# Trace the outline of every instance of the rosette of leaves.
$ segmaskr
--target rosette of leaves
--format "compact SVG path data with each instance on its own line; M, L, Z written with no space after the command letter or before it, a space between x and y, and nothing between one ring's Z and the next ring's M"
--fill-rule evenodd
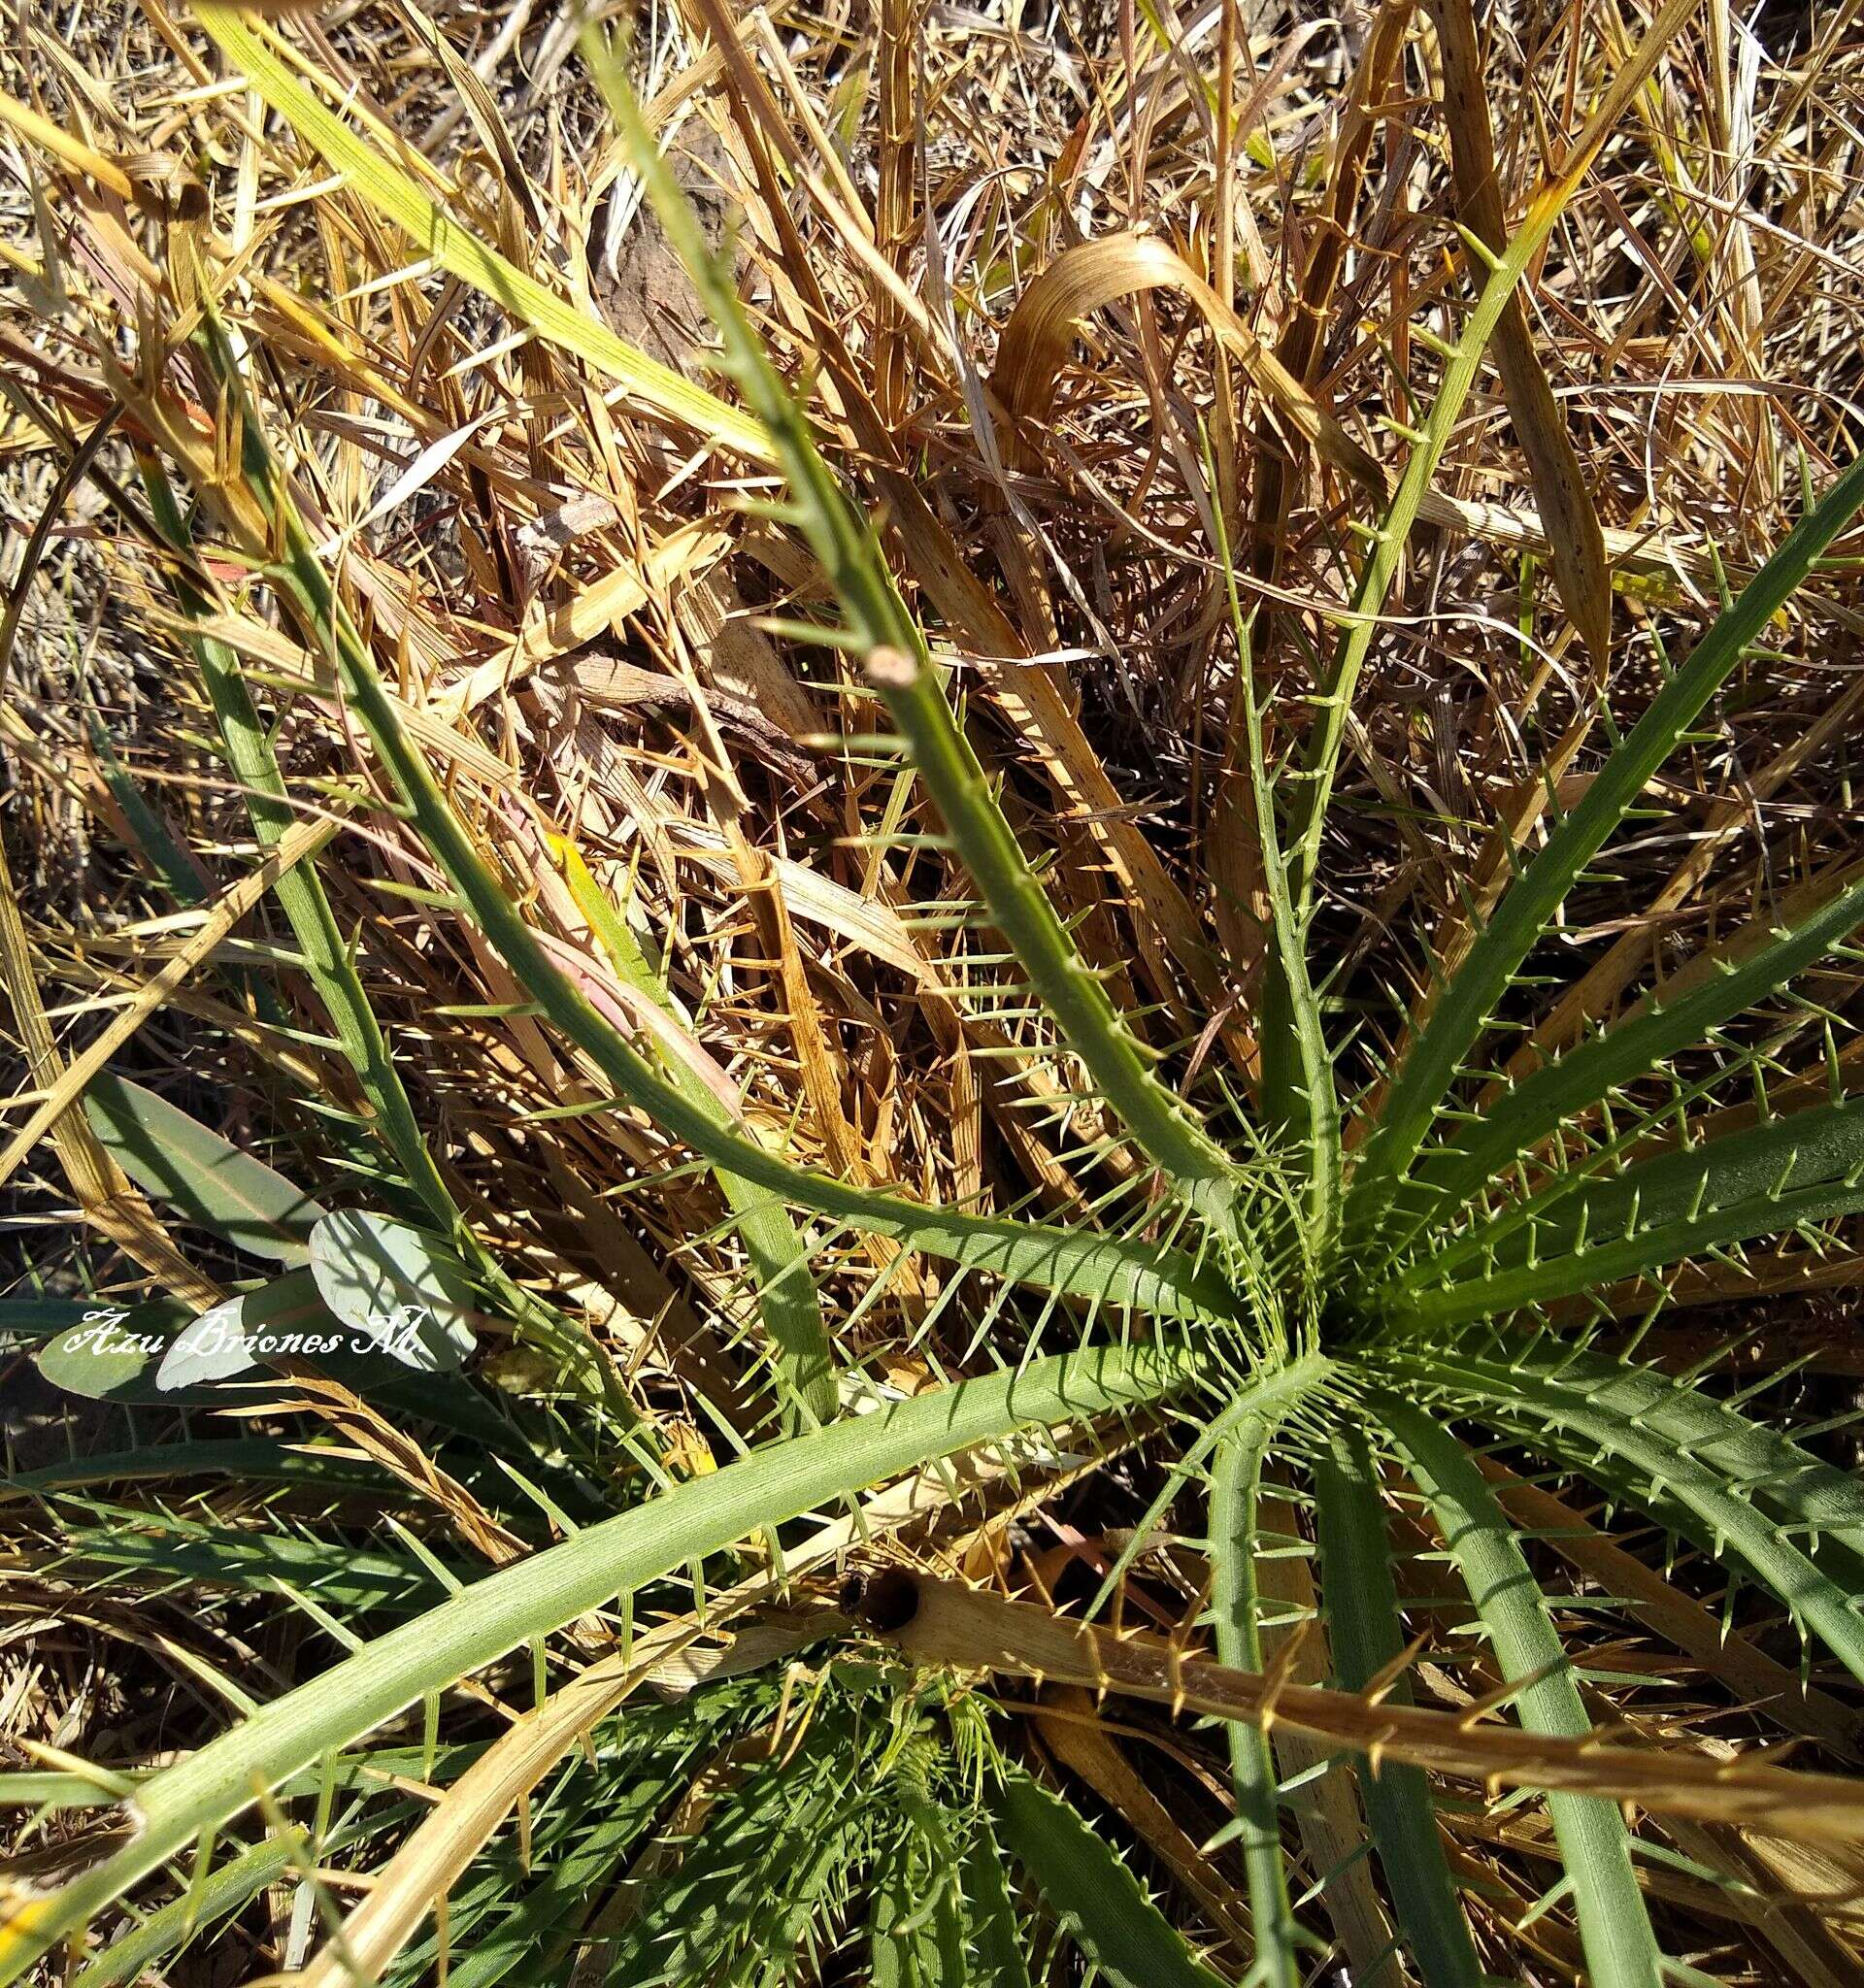
M1272 757L1232 574L1240 700L1269 927L1250 1091L1198 1110L1167 1082L1059 918L973 751L948 669L903 605L870 523L832 474L649 142L606 50L586 48L663 225L715 315L722 367L768 436L789 483L781 515L807 540L840 606L816 638L852 658L1012 965L995 990L1035 1004L1115 1139L1143 1155L1136 1192L1057 1223L924 1206L808 1170L750 1137L585 1001L483 856L400 717L307 534L210 305L196 346L225 446L201 505L334 677L457 913L496 948L541 1019L722 1181L763 1277L764 1326L791 1425L721 1468L611 1511L473 1582L437 1564L394 1597L399 1620L187 1757L124 1790L130 1827L77 1876L15 1905L2 1941L8 1978L175 1859L194 1872L177 1938L216 1895L216 1836L250 1812L319 1786L325 1817L352 1748L416 1705L436 1726L442 1693L562 1629L934 1461L1034 1426L1076 1426L1165 1406L1188 1434L1167 1487L1204 1496L1215 1655L1232 1671L1263 1668L1262 1504L1309 1503L1334 1683L1370 1701L1403 1696L1408 1634L1392 1572L1394 1498L1439 1554L1513 1721L1540 1740L1584 1740L1594 1706L1490 1446L1578 1478L1714 1559L1791 1619L1810 1653L1864 1683L1864 1492L1811 1447L1638 1354L1634 1323L1669 1300L1740 1297L1751 1245L1796 1238L1806 1260L1842 1245L1841 1223L1864 1207L1864 1111L1851 1046L1794 982L1846 951L1864 917L1864 879L1840 869L1564 1046L1517 1048L1546 1004L1536 967L1560 909L1864 501L1864 462L1847 467L1604 753L1577 801L1469 912L1370 1093L1342 1094L1339 1028L1314 962L1319 861L1351 691L1401 548L1501 311L1559 207L1546 202L1486 273L1382 522L1321 693L1284 758ZM1024 1982L1047 1967L1057 1927L1115 1981L1212 1980L1208 1967L1079 1811L1029 1777L972 1704L833 1645L735 1687L749 1743L715 1741L710 1779L656 1811L661 1842L627 1900L589 1932L596 1974L611 1981L768 1979L814 1973L859 1916L875 1978ZM973 1343L1010 1354L999 1368L858 1415L845 1415L810 1253L845 1230L891 1240L962 1269L991 1293ZM1439 1819L1440 1784L1415 1766L1369 1758L1357 1781L1394 1948L1371 1965L1443 1988L1477 1988L1485 1966ZM1600 1759L1597 1785L1545 1801L1585 1975L1601 1988L1646 1988L1691 1973L1662 1954L1639 1872L1643 1847ZM1237 1723L1230 1749L1255 1982L1289 1988L1312 1977L1329 1900L1291 1896L1285 1848L1299 1805L1259 1724ZM547 1846L567 1872L614 1873L640 1839L637 1809L605 1837L599 1777ZM559 1909L568 1880L534 1862L530 1918ZM446 1230L444 1193L410 1154L402 1181Z

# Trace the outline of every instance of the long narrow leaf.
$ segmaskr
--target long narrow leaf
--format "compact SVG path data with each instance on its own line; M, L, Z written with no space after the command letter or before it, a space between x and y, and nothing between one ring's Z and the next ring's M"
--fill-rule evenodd
M400 1171L433 1219L450 1234L464 1225L436 1166L315 865L299 864L279 878L274 892L290 924L307 972L373 1111L375 1121ZM297 816L267 732L250 693L236 653L222 642L191 633L187 642L198 662L221 738L261 848L271 849ZM209 619L215 606L191 572L191 537L166 478L152 459L144 459L143 480L157 528L178 556L172 580L180 606L188 621Z
M1705 1552L1740 1563L1803 1624L1818 1634L1853 1675L1864 1680L1864 1626L1851 1603L1857 1588L1856 1550L1864 1544L1864 1494L1855 1483L1772 1432L1647 1370L1564 1347L1534 1353L1511 1343L1505 1358L1446 1348L1383 1353L1379 1363L1412 1394L1421 1387L1465 1399L1480 1417L1585 1474L1602 1456L1617 1466L1602 1482L1639 1487L1639 1500L1666 1526L1679 1520ZM1822 1567L1812 1542L1822 1528L1841 1534L1848 1546L1836 1577Z
M1034 1878L1049 1907L1096 1968L1118 1988L1218 1988L1222 1978L1194 1959L1181 1936L1108 1843L1074 1809L1018 1770L1011 1770L996 1797L995 1815L1002 1841Z
M996 924L1008 941L1048 1011L1139 1144L1198 1212L1221 1230L1233 1224L1238 1191L1237 1169L1190 1112L1152 1074L1142 1047L1115 1008L1102 982L1084 964L1023 855L931 669L906 650L884 647L870 652L867 668Z
M649 1112L665 1132L770 1195L1002 1277L1115 1306L1185 1316L1220 1316L1230 1308L1225 1286L1177 1252L1028 1223L963 1214L855 1187L793 1165L743 1137L724 1132L599 1014L554 964L480 852L411 738L333 590L269 454L254 410L247 404L236 375L222 381L237 400L245 467L287 550L279 578L309 625L307 632L334 663L343 692L394 780L412 822L452 885L532 999L623 1096ZM219 364L231 364L223 340L210 348Z
M469 1586L442 1606L377 1640L141 1786L134 1801L139 1832L128 1844L52 1897L25 1899L0 1926L0 1983L10 1979L146 1873L253 1803L258 1793L510 1651L707 1554L897 1474L1027 1426L1050 1424L1153 1401L1187 1383L1197 1371L1189 1357L1157 1346L1092 1348L934 1391L847 1424L774 1443Z
M1429 1501L1449 1550L1485 1628L1505 1679L1522 1686L1513 1701L1523 1728L1544 1735L1581 1739L1592 1731L1561 1641L1515 1535L1470 1455L1439 1423L1408 1403L1381 1395L1371 1404L1400 1446L1413 1474ZM1661 1958L1632 1864L1629 1832L1614 1803L1557 1793L1547 1798L1594 1988L1661 1988Z
M1235 1169L1183 1105L1157 1079L1098 978L1088 970L1025 859L931 667L925 644L891 580L875 531L825 467L802 415L748 321L731 278L709 248L689 204L652 143L625 77L601 36L590 30L582 48L668 239L684 264L721 337L724 361L771 437L797 504L799 523L840 601L851 635L869 655L869 671L987 908L1062 1034L1140 1144L1200 1212L1223 1229L1231 1220L1236 1194Z
M1348 1691L1361 1691L1402 1658L1404 1640L1390 1566L1390 1547L1363 1438L1342 1431L1315 1468L1316 1518L1329 1632L1340 1684ZM1448 1870L1426 1775L1419 1768L1385 1760L1362 1770L1362 1795L1367 1816L1403 1933L1424 1979L1434 1988L1481 1988L1482 1975ZM1409 1703L1409 1693L1401 1676L1386 1695L1399 1704Z
M840 1408L833 1359L806 1246L787 1211L755 1186L728 1169L716 1168L714 1174L730 1208L755 1276L757 1304L787 1394L806 1416L818 1423L832 1420ZM570 890L618 974L671 1015L675 1011L669 995L625 923L571 844L560 850ZM727 1108L690 1068L664 1055L659 1059L666 1076L723 1131L731 1130Z
M307 862L280 876L273 891L290 923L304 966L370 1109L370 1121L427 1218L449 1238L507 1311L626 1421L632 1411L582 1336L568 1329L552 1310L510 1276L497 1257L482 1245L439 1171L316 869ZM186 637L200 668L222 740L261 847L272 849L297 817L267 730L258 714L236 652L226 645L192 628ZM157 530L175 555L171 579L186 624L205 623L215 605L193 557L191 533L161 466L146 455L141 471ZM217 318L208 312L198 336L211 366L237 400L237 361ZM251 425L243 445L248 465L270 470L262 441Z
M1864 919L1863 878L1844 889L1811 916L1669 1004L1653 1002L1639 1014L1540 1068L1509 1091L1480 1121L1459 1128L1455 1143L1427 1154L1399 1197L1406 1218L1387 1226L1387 1242L1393 1247L1501 1174L1568 1118L1594 1109L1615 1088L1662 1065L1775 991L1848 937Z
M1218 516L1219 550L1238 645L1238 696L1242 699L1259 856L1270 905L1274 943L1265 961L1262 1011L1257 1030L1261 1044L1261 1102L1270 1126L1295 1136L1295 1152L1310 1180L1310 1240L1316 1259L1329 1256L1339 1224L1342 1165L1340 1102L1334 1068L1309 969L1305 924L1294 904L1277 820L1255 687L1250 623L1242 611L1234 562Z
M1498 1221L1475 1223L1469 1235L1415 1266L1394 1288L1387 1314L1410 1327L1464 1323L1592 1291L1726 1246L1833 1219L1864 1208L1864 1097L1840 1105L1799 1112L1640 1162L1612 1176L1558 1181Z
M621 339L589 311L549 289L483 243L453 217L409 175L360 138L293 76L264 28L230 7L202 6L196 14L201 25L259 94L312 144L381 215L401 229L423 253L531 329L627 387L635 399L749 456L763 460L770 445L755 421Z
M1363 1240L1377 1230L1443 1104L1518 967L1541 938L1556 910L1650 779L1864 501L1864 455L1843 473L1699 643L1588 784L1583 795L1503 899L1449 982L1401 1066L1372 1137L1360 1156L1348 1196L1348 1240Z
M1324 824L1356 683L1379 628L1379 617L1432 480L1454 432L1491 337L1514 299L1521 275L1546 241L1623 111L1693 11L1691 0L1669 0L1610 86L1557 169L1539 188L1506 251L1481 250L1490 275L1456 342L1445 351L1443 372L1424 427L1416 436L1396 491L1371 546L1351 601L1351 617L1341 639L1307 748L1304 790L1295 812L1290 866L1297 903L1304 911L1312 901Z
M971 1943L971 1966L978 1988L1032 1988L1000 1847L987 1812L981 1812L962 1859L961 1872L966 1920Z
M1259 1672L1263 1667L1255 1563L1257 1551L1256 1513L1262 1465L1278 1417L1250 1413L1217 1445L1210 1501L1209 1536L1214 1581L1212 1608L1218 1660L1228 1668ZM1299 1988L1301 1972L1281 1832L1278 1776L1268 1735L1255 1726L1235 1722L1227 1730L1256 1954L1256 1977L1262 1988Z

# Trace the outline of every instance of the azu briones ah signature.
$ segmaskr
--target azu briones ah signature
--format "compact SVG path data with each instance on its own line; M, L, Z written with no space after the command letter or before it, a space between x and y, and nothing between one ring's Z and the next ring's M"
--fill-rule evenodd
M167 1389L187 1384L173 1356L185 1345L188 1372L211 1367L232 1358L244 1366L276 1357L315 1358L343 1352L385 1354L413 1368L427 1369L433 1365L425 1336L440 1325L430 1306L409 1302L372 1312L354 1328L333 1320L316 1330L275 1330L243 1322L236 1303L216 1308L188 1324L180 1339L130 1330L127 1308L102 1308L86 1310L63 1342L65 1351L104 1356L129 1354L162 1358L157 1384Z

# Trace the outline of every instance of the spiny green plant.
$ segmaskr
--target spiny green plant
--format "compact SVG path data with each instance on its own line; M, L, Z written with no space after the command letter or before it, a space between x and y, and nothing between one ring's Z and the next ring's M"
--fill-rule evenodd
M1864 1201L1864 1113L1822 1011L1787 991L1864 925L1864 880L1834 875L1785 923L1761 923L1567 1050L1520 1065L1504 1053L1535 1007L1531 964L1566 900L1864 501L1864 459L1847 469L1666 679L1531 855L1516 851L1369 1094L1342 1095L1337 1023L1315 965L1320 858L1352 689L1413 519L1506 300L1560 205L1549 192L1505 255L1469 244L1483 281L1366 562L1332 669L1307 715L1258 708L1248 614L1223 547L1268 920L1255 1089L1202 1111L1174 1090L1074 943L979 764L953 686L662 164L608 49L584 48L664 227L712 311L728 374L788 480L775 515L804 537L839 602L839 621L791 631L854 657L891 730L875 740L919 781L1005 951L991 1001L1031 1000L1075 1062L1079 1089L1146 1158L1132 1184L1067 1224L928 1206L806 1169L747 1134L705 1087L617 1026L571 980L424 757L300 515L236 349L204 291L191 354L216 428L205 448L158 377L122 381L147 444L145 525L163 561L262 845L284 823L283 787L240 658L206 630L229 561L271 591L393 782L394 812L445 879L423 902L484 934L539 1016L631 1106L716 1174L757 1279L765 1355L788 1423L715 1473L676 1483L642 1437L653 1496L605 1475L574 1426L617 1398L572 1326L503 1274L448 1198L316 878L297 873L279 894L309 977L374 1111L342 1135L368 1190L569 1379L570 1406L529 1425L436 1379L417 1411L485 1444L487 1468L456 1489L499 1509L498 1460L567 1536L473 1581L425 1549L375 1563L312 1533L277 1541L143 1513L126 1541L108 1503L65 1531L72 1567L94 1574L128 1558L283 1594L351 1653L173 1765L132 1780L54 1764L17 1793L53 1804L107 1795L123 1822L69 1882L27 1888L0 1936L0 1978L12 1978L165 1865L183 1864L183 1892L88 1963L80 1984L124 1979L289 1871L407 1818L365 1795L395 1773L462 1788L486 1749L441 1745L441 1694L527 1648L545 1679L545 1639L728 1564L781 1566L797 1518L881 1489L928 1463L1066 1422L1085 1445L1167 1408L1185 1442L1129 1560L1186 1485L1205 1487L1215 1653L1231 1670L1264 1669L1263 1554L1291 1544L1260 1516L1266 1499L1310 1501L1335 1683L1369 1703L1404 1695L1408 1654L1387 1504L1408 1501L1463 1588L1505 1706L1528 1735L1570 1741L1592 1732L1586 1681L1482 1455L1490 1444L1588 1480L1772 1597L1805 1638L1864 1683L1864 1492L1800 1442L1602 1339L1628 1309L1654 1318L1670 1285L1737 1294L1747 1245L1782 1237L1823 1252ZM972 1695L833 1642L859 1632L831 1610L808 1660L609 1720L536 1806L530 1890L481 1867L446 1906L453 1981L553 1977L556 1917L641 1844L682 1786L677 1835L616 1923L581 1929L615 1981L772 1980L809 1970L859 1914L875 1980L1022 1983L1043 1973L1053 1927L1117 1983L1208 1982L1215 1977L1082 1814L1027 1774ZM1000 1368L857 1415L812 1264L848 1232L884 1238L963 1270L938 1303L988 1286L972 1339ZM1422 1768L1373 1757L1358 1784L1400 1950L1431 1988L1475 1988L1485 1972ZM1661 1953L1604 1748L1593 1786L1546 1798L1587 1976L1604 1988L1697 1978ZM1237 1722L1229 1737L1257 1984L1293 1988L1312 1974L1311 1903L1291 1898L1283 1843L1290 1800L1264 1726ZM657 967L584 872L570 883L622 977L664 1005ZM237 1443L216 1461L252 1481L337 1482L325 1460ZM205 1221L231 1219L207 1146L170 1160ZM421 1747L369 1750L367 1737L420 1706ZM69 1499L112 1470L98 1459L24 1487ZM440 1935L392 1956L396 1979L416 1977L439 1953ZM219 1835L256 1806L270 1831L221 1856ZM158 444L194 486L192 511L173 493ZM299 1246L282 1182L268 1222ZM309 1800L315 1823L287 1828L280 1804Z

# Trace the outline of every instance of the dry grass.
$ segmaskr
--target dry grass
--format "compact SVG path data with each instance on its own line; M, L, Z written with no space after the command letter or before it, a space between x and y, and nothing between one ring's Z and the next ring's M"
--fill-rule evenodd
M251 832L187 654L134 468L144 447L214 475L213 401L184 335L201 286L214 295L343 598L483 848L597 1002L640 1023L564 876L560 838L666 947L679 1056L769 1141L841 1177L984 1209L1072 1209L1144 1179L1028 1009L997 998L991 937L956 917L973 891L882 758L851 660L795 636L824 595L733 392L703 364L703 312L648 213L558 11L374 0L243 20L88 1L19 16L1 60L0 153L5 854L22 918L11 975L20 1073L1 1128L19 1291L211 1299L253 1264L178 1233L58 1114L97 1044L291 1176L343 1193L326 1116L365 1104L261 895ZM1285 737L1350 594L1367 482L1395 476L1428 399L1466 251L1441 77L1466 0L1311 18L1239 8L855 5L757 10L674 0L634 22L641 94L757 318L968 699L971 734L1086 954L1181 1086L1221 1119L1251 1083L1264 900L1246 803L1217 519L1265 609L1254 658ZM1737 583L1854 450L1864 349L1864 47L1847 7L1740 17L1707 0L1668 49L1530 272L1512 362L1472 397L1369 655L1324 855L1323 950L1341 1011L1364 1014L1342 1085L1368 1092L1441 955L1544 825L1548 765L1565 801ZM233 560L216 552L213 628L266 691L297 808L338 836L320 870L449 1192L511 1278L566 1312L680 1474L709 1470L764 1427L773 1408L742 1252L717 1190L544 1029L490 948L452 913L315 658ZM1581 989L1539 1041L1554 1047L1860 850L1854 783L1864 608L1852 560L1835 560L1647 796L1649 814L1570 900L1553 967ZM240 1693L265 1699L297 1675L305 1625L250 1600L69 1585L45 1506L7 1503L0 1722L17 1744L125 1765L190 1745ZM1646 1872L1675 1952L1727 1984L1864 1979L1850 1874L1710 1811ZM1711 1645L1715 1569L1682 1565L1679 1620L1573 1610L1604 1707L1649 1732L1778 1736L1754 1704L1798 1659L1763 1609ZM1643 27L1598 4L1489 16L1481 55L1502 209L1514 216ZM973 1302L945 1267L850 1236L816 1260L842 1365L905 1393L977 1366ZM1084 1494L1018 1532L990 1484L935 1549L974 1577L1089 1593L1158 1476L1111 1450ZM1855 1394L1854 1260L1831 1270L1786 1247L1775 1304L1728 1314L1782 1412L1842 1417ZM1449 1818L1490 1966L1514 1979L1575 1979L1570 1915L1531 1916L1549 1854L1537 1817L1473 1804ZM393 1478L398 1510L462 1568L523 1550L417 1443L312 1388L300 1432L321 1415ZM394 167L387 194L344 178L226 59L253 40ZM1109 1725L1201 1841L1229 1801L1203 1735ZM58 1409L0 1349L17 1463L123 1444L121 1416ZM217 1982L306 1959L283 1881L175 1975ZM1134 1572L1125 1605L1170 1631L1199 1607L1202 1572L1166 1552ZM1432 1614L1426 1668L1450 1706L1493 1688L1451 1618ZM1855 1693L1829 1677L1799 1724L1826 1766L1854 1759ZM1854 1077L1859 976L1841 958L1808 982ZM486 1374L544 1411L559 1385L521 1335L485 1355ZM189 1515L258 1533L268 1490L176 1490ZM453 245L429 255L391 216L416 195L446 209ZM1142 1805L1107 1796L1168 1882L1177 1843ZM1233 1979L1243 1952L1193 1892L1182 1907ZM1652 1541L1589 1507L1599 1546L1656 1561ZM1545 423L1553 408L1579 484L1557 485ZM1611 598L1581 555L1592 511ZM1604 1594L1628 1571L1573 1556Z

